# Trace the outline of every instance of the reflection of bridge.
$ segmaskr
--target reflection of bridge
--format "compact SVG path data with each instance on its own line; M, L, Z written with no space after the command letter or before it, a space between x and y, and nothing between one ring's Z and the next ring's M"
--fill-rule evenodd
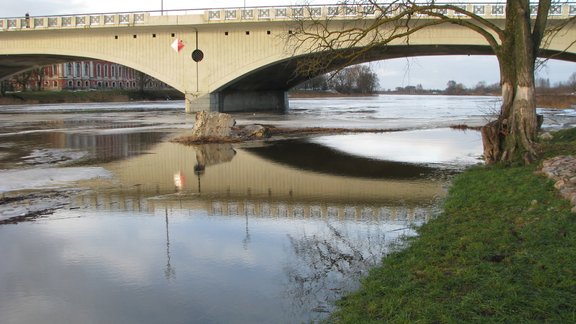
M187 110L218 110L223 111L273 109L283 109L287 107L286 91L308 77L293 75L298 60L306 56L306 52L293 53L286 45L286 39L293 29L295 20L310 18L322 19L327 17L345 22L361 17L372 18L376 13L371 6L353 6L333 5L328 6L226 9L170 12L169 16L152 12L109 14L96 14L0 19L0 78L37 66L85 58L100 59L122 64L151 75L185 93ZM379 49L363 60L375 60L418 55L472 54L479 55L493 54L484 39L470 30L452 24L430 27L410 37L410 48L401 40L392 43L383 50ZM568 50L555 58L576 61L576 45L571 43L576 37L576 28L572 27L554 38L544 55L551 55ZM503 23L504 6L500 4L466 4L468 10L497 24ZM551 20L576 15L576 3L552 5ZM184 47L181 52L174 51L171 45L181 40ZM423 21L423 16L413 22Z
M345 204L297 201L285 201L269 199L252 199L240 200L217 197L173 195L163 196L156 198L147 198L136 192L120 192L98 193L77 196L71 208L87 208L99 210L118 211L133 211L153 213L157 211L176 210L202 211L211 216L245 216L261 218L316 219L348 220L357 221L373 221L385 223L419 223L426 222L434 213L434 208L430 206L387 205L369 204L361 202L356 204L352 203Z

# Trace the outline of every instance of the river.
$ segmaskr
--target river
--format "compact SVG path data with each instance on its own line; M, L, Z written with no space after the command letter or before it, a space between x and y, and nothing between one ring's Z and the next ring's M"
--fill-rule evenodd
M288 114L235 114L239 124L262 123L290 127L312 126L391 129L405 131L314 136L237 144L185 146L168 141L192 127L194 117L183 113L183 102L151 102L10 106L0 107L0 192L5 203L0 206L0 221L11 220L25 212L43 211L41 217L0 226L0 323L299 323L324 319L333 308L333 302L358 286L359 279L393 249L402 248L402 236L414 235L414 228L438 214L451 175L468 166L481 163L481 140L478 132L447 129L453 124L483 125L498 105L497 97L400 96L379 96L364 98L291 99ZM576 124L576 111L569 109L560 111L544 110L546 128L565 127Z

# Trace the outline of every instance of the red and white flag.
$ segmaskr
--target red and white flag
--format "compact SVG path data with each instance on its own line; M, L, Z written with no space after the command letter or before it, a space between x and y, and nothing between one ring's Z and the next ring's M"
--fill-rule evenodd
M184 44L182 40L178 38L171 44L171 46L175 51L179 53L182 49L184 46Z

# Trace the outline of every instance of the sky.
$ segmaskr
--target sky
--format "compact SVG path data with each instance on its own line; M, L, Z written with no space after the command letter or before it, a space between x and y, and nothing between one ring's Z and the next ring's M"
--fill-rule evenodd
M426 89L444 89L449 80L453 80L468 87L474 87L480 80L490 84L499 82L497 59L492 56L437 56L435 57L421 57L389 60L376 62L371 64L372 69L378 74L381 88L388 89L420 84ZM289 5L306 3L315 4L329 4L339 2L335 0L164 0L20 0L16 1L8 0L0 0L0 17L19 17L27 13L33 16L68 14L139 11L189 9L220 8L228 7ZM537 72L537 77L550 79L551 84L568 80L571 74L576 72L576 63L551 60ZM483 2L504 2L496 0L484 0Z

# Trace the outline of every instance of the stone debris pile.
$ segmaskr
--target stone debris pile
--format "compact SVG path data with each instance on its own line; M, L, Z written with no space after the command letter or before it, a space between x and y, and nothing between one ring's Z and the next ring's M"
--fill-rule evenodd
M231 115L217 112L203 112L196 113L195 123L191 133L173 140L175 142L186 144L226 143L232 143L250 140L264 139L270 137L270 131L268 127L261 125L254 125L236 126L236 121Z
M558 189L562 197L569 200L573 206L572 211L576 213L576 157L572 156L559 156L546 160L543 162L542 173L543 173L550 178L556 181L554 187Z

